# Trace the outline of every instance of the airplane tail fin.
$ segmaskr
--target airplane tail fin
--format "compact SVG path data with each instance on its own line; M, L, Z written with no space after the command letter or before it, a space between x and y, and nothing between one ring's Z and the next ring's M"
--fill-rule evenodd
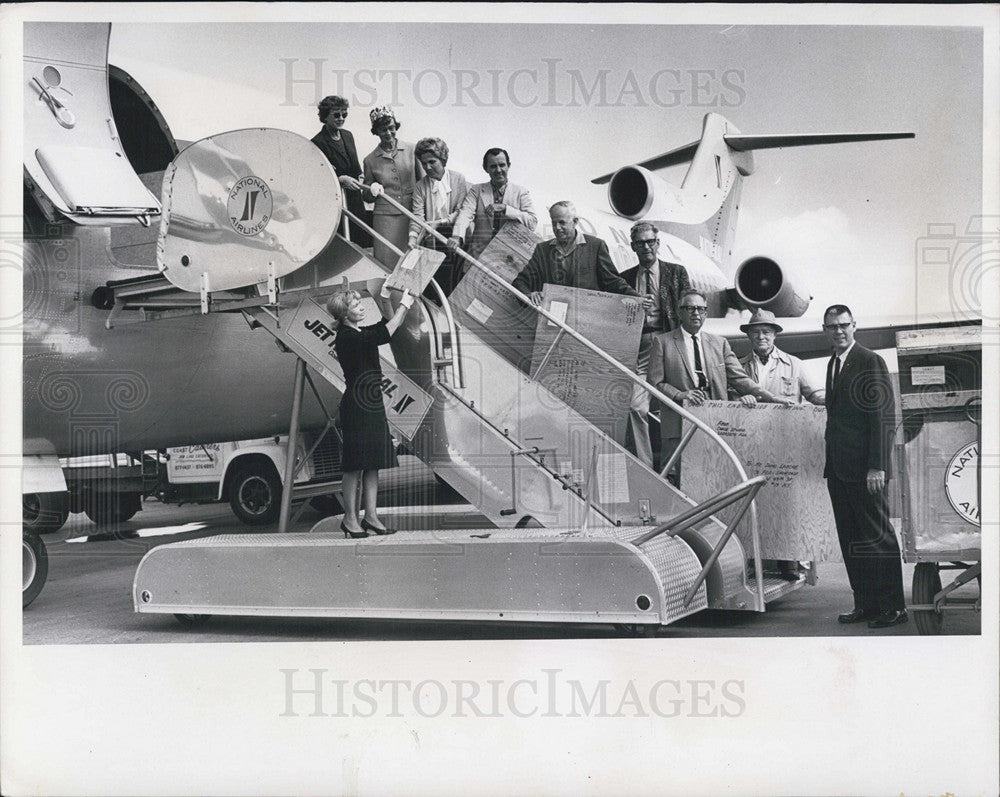
M737 218L742 179L754 172L753 151L759 149L906 138L914 138L913 132L751 135L744 135L720 114L708 113L704 118L702 135L698 140L592 180L593 184L608 184L609 204L618 215L634 220L647 219L666 232L688 241L729 271ZM660 178L652 171L684 163L691 163L679 188Z

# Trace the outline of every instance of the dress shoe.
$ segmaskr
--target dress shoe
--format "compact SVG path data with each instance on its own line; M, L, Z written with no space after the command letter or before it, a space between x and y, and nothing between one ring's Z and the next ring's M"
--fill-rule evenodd
M361 524L362 528L377 535L382 536L395 534L397 530L392 528L384 527L386 528L380 528L368 523L366 519L362 519Z
M873 619L868 623L868 627L873 629L882 628L886 628L906 623L908 619L907 611L903 610L894 610L881 612Z
M369 536L367 531L363 530L359 532L355 532L348 529L343 521L340 526L341 531L343 531L347 537L354 538L365 538Z
M876 616L872 613L860 608L854 608L851 612L843 613L838 616L838 622L842 624L851 624L872 619Z

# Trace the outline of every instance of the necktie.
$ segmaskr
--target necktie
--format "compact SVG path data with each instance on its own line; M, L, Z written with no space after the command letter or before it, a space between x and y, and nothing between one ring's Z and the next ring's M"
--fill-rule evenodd
M840 361L838 356L834 355L831 360L828 370L828 392L832 393L833 389L835 388L836 382L840 372Z
M491 207L492 225L492 231L495 236L498 233L505 219L500 214L493 214ZM501 204L503 201L503 189L496 189L494 186L493 191L494 204Z
M697 387L700 389L705 389L707 385L707 379L705 374L703 368L699 344L697 336L692 335L694 354L695 371L698 383Z

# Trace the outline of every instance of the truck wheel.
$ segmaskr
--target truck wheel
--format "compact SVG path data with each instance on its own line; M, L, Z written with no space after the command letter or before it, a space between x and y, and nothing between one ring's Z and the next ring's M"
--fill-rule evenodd
M251 462L240 467L233 478L230 489L230 505L235 515L246 525L262 525L274 522L279 515L282 487L276 471L271 463Z
M37 534L51 533L59 530L66 521L69 513L69 497L67 492L22 494L22 505L23 527Z
M22 537L22 608L27 607L40 593L47 579L48 563L46 547L40 537L32 531L23 530Z
M920 562L915 566L912 588L912 599L915 604L932 604L935 594L941 590L941 582L937 562ZM937 635L941 633L943 622L943 613L932 610L913 611L914 620L920 635Z
M84 510L88 518L98 526L115 525L129 520L141 509L141 495L137 493L127 493L119 495L112 493L92 493L84 503Z

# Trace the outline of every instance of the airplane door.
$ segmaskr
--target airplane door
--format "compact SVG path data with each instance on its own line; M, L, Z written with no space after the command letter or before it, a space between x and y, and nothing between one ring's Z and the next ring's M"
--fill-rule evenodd
M146 220L160 213L160 204L136 175L123 150L113 118L109 97L107 60L110 23L65 23L33 22L24 24L24 165L28 187L44 195L60 213L81 224L133 223L137 217Z

